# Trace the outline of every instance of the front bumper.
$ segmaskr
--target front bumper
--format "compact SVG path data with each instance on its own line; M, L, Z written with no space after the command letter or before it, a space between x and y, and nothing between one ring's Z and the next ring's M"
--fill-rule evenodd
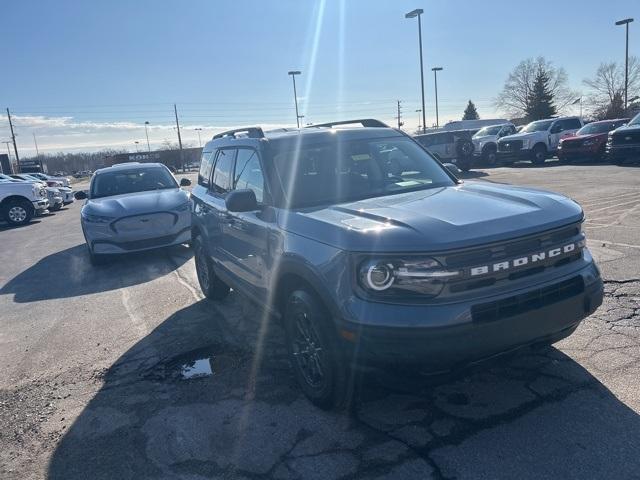
M376 304L360 305L361 311L368 314L367 323L339 322L340 332L349 331L351 340L342 340L347 355L355 365L379 366L414 365L431 372L450 371L462 366L530 344L556 341L571 334L582 320L601 305L603 297L603 283L595 263L590 262L587 266L562 277L507 294L452 304L428 305L402 305Z
M640 145L636 145L622 146L614 146L608 145L606 151L608 158L615 159L640 158Z
M49 200L47 199L43 199L35 201L32 202L33 206L36 211L36 213L39 213L49 208Z
M497 161L506 163L511 162L527 160L531 160L533 155L531 150L527 149L522 149L520 150L504 152L506 151L497 151Z

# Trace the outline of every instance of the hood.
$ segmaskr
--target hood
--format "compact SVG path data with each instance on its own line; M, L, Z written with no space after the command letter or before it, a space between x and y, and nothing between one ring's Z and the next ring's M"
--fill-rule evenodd
M461 185L362 200L323 208L281 212L278 221L285 230L346 250L368 252L372 251L389 252L405 251L416 252L437 252L474 246L516 238L580 221L583 216L582 208L569 198L551 192L480 182L470 182Z
M541 131L543 132L536 132L518 133L506 136L501 138L500 141L519 140L521 140L537 136L537 135L546 133L546 131Z
M473 142L474 141L481 142L489 140L493 140L498 136L496 135L485 135L481 136L476 136L472 137Z
M568 141L577 140L582 141L591 138L605 137L608 135L608 131L603 133L588 134L580 135L573 135L562 138L560 141L564 142Z
M189 201L188 193L178 188L173 189L157 190L118 195L88 200L84 208L89 214L101 215L113 217L117 217L155 212L172 210L181 205Z
M640 124L636 124L634 125L625 125L620 127L616 129L612 132L610 133L617 134L621 134L633 132L640 132Z

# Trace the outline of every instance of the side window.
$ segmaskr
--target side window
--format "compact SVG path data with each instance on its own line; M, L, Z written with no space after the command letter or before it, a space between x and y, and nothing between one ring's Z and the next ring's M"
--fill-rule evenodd
M234 163L235 159L236 149L222 149L218 151L216 163L214 168L211 187L216 193L223 194L227 192L231 189Z
M571 118L564 121L566 126L562 129L564 130L574 129L578 129L582 126L580 123L579 119L575 118Z
M213 165L213 161L215 157L215 151L213 152L203 152L201 159L201 163L198 178L198 184L204 186L208 187L210 185L210 181L211 173Z
M257 153L251 149L239 149L237 154L234 183L234 189L250 189L254 191L258 203L262 203L264 199L264 179L262 170Z

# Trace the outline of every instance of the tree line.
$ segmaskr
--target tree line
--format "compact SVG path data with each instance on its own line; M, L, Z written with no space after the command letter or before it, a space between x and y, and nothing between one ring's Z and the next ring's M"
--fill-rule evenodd
M637 57L629 57L628 98L630 101L626 112L624 106L625 66L616 62L604 62L600 64L592 78L584 79L585 93L573 90L568 85L568 77L565 70L542 57L522 60L509 74L495 102L496 107L511 118L520 119L526 122L547 118L565 112L569 106L581 104L584 115L594 120L600 120L624 117L630 113L640 111L640 102L637 98L640 94L640 62ZM479 118L475 105L470 99L463 115L463 120Z

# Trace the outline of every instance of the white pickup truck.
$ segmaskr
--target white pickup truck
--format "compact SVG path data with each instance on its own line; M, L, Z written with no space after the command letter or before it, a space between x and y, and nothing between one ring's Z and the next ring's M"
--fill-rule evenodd
M41 213L48 209L49 203L46 190L41 185L16 181L0 180L0 216L11 225L17 226L28 223L34 215Z

